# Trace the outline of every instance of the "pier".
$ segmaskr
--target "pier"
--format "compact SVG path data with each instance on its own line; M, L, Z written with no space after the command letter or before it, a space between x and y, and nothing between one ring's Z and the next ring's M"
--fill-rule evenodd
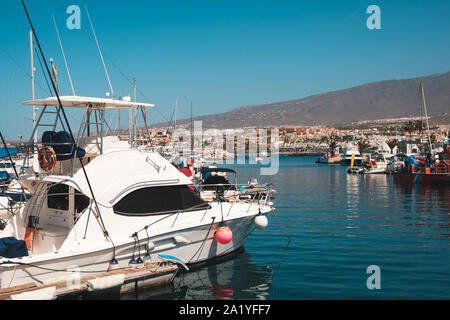
M41 285L31 282L23 285L0 289L0 300L52 300L86 292L101 292L108 289L115 288L120 289L120 294L131 292L141 288L151 288L171 283L179 268L171 263L163 262L158 264L144 265L140 267L130 267L106 272L92 276L79 278L69 276L65 279L50 279L46 281Z

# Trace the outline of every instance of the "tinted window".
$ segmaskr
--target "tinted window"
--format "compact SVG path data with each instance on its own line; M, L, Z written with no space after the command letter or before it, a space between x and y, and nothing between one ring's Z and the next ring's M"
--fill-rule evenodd
M199 210L209 208L209 205L204 201L186 185L178 185L176 186L152 187L139 189L127 195L114 206L114 212L118 214L131 215L146 215L167 213L179 211L194 210Z
M75 190L75 199L74 208L76 213L80 213L84 211L89 205L90 203L90 199L86 196L81 193L77 190Z
M52 186L48 189L47 195L48 193L47 202L47 207L52 209L65 210L67 211L69 208L69 188L67 185L61 184L57 184Z

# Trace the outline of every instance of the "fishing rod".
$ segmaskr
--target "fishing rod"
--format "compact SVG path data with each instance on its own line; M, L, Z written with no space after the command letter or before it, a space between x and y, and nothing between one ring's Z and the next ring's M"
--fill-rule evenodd
M0 137L5 148L7 154L11 163L11 167L12 166L15 173L16 179L20 178L19 177L19 176L16 169L15 164L12 159L11 155L9 151L3 136L1 132L0 133ZM21 186L22 191L24 195L24 199L26 200L26 194L24 188Z
M17 179L19 176L15 167L15 165L13 161L10 153L7 146L3 136L1 132L0 133L0 137L4 146L5 149L10 161L15 173Z
M113 60L111 57L109 57L105 50L101 50L101 58L105 57L122 76L132 85L133 85L133 81L121 70ZM169 122L169 119L159 110L157 106L156 106L152 109L158 112L162 118L163 121ZM138 93L140 93L142 97L146 100L151 103L151 100L137 87L136 89ZM98 42L96 39L92 39L87 32L83 29L81 29L87 36L87 37L97 45L97 48L99 48ZM65 13L65 8L60 4L58 0L55 0L57 4L64 13ZM106 68L103 59L102 59L104 66L105 70ZM93 33L95 33L92 26ZM90 19L90 16L87 17ZM87 12L87 8L86 6L86 10Z
M30 17L28 11L24 2L24 0L20 0L22 4L35 39L37 44L48 74L57 99L58 101L59 107L62 113L71 137L75 150L77 150L77 145L72 131L60 98L59 93L55 84L51 76L51 72L50 71L39 41ZM111 263L117 264L117 260L115 258L115 246L107 231L102 218L95 196L83 163L81 159L79 159L83 173L85 177L94 203L97 211L96 217L99 223L105 237L111 241L113 248L113 258L111 261Z

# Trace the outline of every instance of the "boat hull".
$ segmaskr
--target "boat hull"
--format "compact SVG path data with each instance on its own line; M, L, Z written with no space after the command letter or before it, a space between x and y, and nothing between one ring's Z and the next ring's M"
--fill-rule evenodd
M394 180L398 182L404 183L415 184L441 184L450 185L450 174L425 173L393 173Z
M340 164L344 166L351 166L351 159L344 159L340 161ZM362 159L356 159L355 158L353 166L354 165L355 166L361 166L363 161Z
M244 241L251 232L254 221L254 216L246 216L241 218L225 221L233 232L233 237L232 241L224 245L217 242L214 237L215 230L218 228L219 222L215 222L208 225L204 225L152 237L148 239L140 239L139 244L135 246L135 242L131 239L128 243L115 247L115 254L118 264L109 264L113 256L111 248L57 258L58 254L53 258L44 259L37 261L31 257L25 257L19 260L23 264L0 265L0 288L4 288L26 284L32 282L39 284L66 278L73 282L73 277L68 277L68 275L78 274L82 277L87 275L91 276L96 274L128 267L132 265L138 267L143 264L130 264L130 260L134 257L135 261L139 256L146 263L154 263L161 260L158 255L169 255L177 258L187 264L193 264L206 261L232 252L242 247ZM149 241L155 246L149 253L149 259L145 259L146 248Z
M339 163L343 160L342 159L341 157L328 157L330 158L321 157L316 160L316 163L323 164L341 164Z

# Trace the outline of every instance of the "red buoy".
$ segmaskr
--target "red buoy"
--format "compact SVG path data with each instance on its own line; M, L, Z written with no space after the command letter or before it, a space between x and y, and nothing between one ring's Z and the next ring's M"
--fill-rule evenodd
M215 238L218 242L222 244L226 244L230 242L232 239L232 232L230 228L224 224L219 226L215 233Z

